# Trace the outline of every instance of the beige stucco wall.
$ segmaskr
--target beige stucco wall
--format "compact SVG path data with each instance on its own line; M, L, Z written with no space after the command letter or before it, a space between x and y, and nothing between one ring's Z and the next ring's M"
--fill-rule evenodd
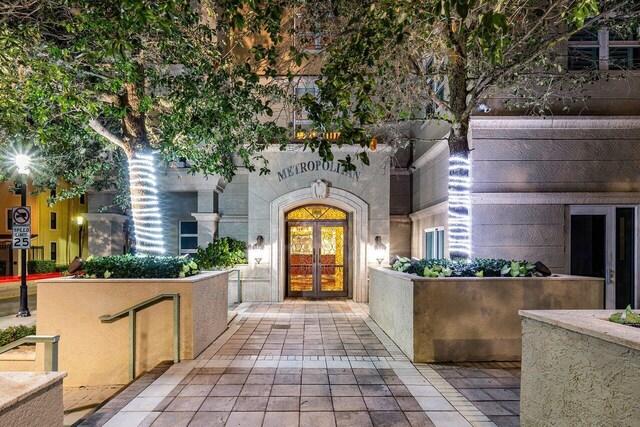
M381 268L370 268L370 315L414 362L453 361L516 361L521 359L521 333L518 309L591 309L602 308L604 299L602 279L571 276L562 276L543 278L461 278L429 279Z
M192 359L209 346L227 327L228 272L209 272L183 279L52 279L39 282L37 327L40 334L60 335L59 352L59 369L70 372L65 382L65 386L116 384L128 383L129 333L129 318L124 318L111 323L101 323L99 316L113 314L163 293L180 293L180 359ZM166 300L137 313L136 374L152 369L160 361L173 359L173 304L171 300Z
M7 427L29 427L33 426L44 427L59 427L63 425L63 415L64 417L62 383L65 373L52 372L48 373L22 372L18 373L4 372L0 374L0 389L2 393L0 400L0 426Z
M574 326L555 322L556 313L546 320L544 313L539 311L536 319L527 316L522 319L523 345L521 399L521 423L523 427L540 425L541 420L545 420L545 425L564 426L640 426L640 405L638 401L637 388L640 381L640 329L610 323L605 320L612 311L600 311L597 319L578 319ZM616 335L626 336L629 342L617 339ZM590 323L596 323L592 329Z

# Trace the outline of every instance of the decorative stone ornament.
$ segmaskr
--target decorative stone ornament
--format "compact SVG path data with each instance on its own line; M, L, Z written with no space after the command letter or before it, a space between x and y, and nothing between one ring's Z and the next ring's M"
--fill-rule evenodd
M326 182L324 180L318 179L311 184L311 189L313 198L327 198L328 196L328 186Z

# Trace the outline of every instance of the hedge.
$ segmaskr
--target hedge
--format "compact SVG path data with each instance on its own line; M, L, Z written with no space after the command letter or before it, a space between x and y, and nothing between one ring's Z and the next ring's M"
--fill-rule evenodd
M0 331L0 347L1 347L27 336L36 334L36 325L30 327L22 325L19 326L12 326Z
M205 248L198 247L194 259L199 266L204 269L209 269L233 267L246 262L246 243L229 237L225 237L216 239Z
M547 267L540 262L532 263L525 261L512 261L500 259L484 259L462 260L440 259L412 259L401 257L397 257L392 263L392 269L398 271L429 278L444 277L537 277L548 276L551 274Z
M56 265L55 261L51 260L29 260L27 264L27 270L29 274L47 273L56 272Z
M191 276L199 273L197 264L191 259L184 257L165 257L155 256L137 257L130 255L118 255L116 256L108 256L95 258L89 257L82 266L82 270L85 278L179 278Z

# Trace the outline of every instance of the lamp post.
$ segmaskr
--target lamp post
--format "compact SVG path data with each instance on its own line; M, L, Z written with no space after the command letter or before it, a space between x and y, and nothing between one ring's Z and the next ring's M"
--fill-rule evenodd
M20 308L16 317L30 317L30 312L28 306L27 272L27 249L21 249L21 274L20 297ZM15 156L15 163L19 174L24 176L23 177L20 188L21 198L21 207L27 207L27 177L29 173L29 165L31 164L31 160L28 155L20 154Z
M79 229L79 243L78 258L82 259L82 251L83 239L83 235L84 217L80 216L79 215L76 219Z

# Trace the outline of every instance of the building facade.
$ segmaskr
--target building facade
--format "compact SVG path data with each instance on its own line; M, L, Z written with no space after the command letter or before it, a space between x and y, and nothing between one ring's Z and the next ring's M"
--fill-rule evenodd
M29 260L50 260L55 261L57 265L67 265L77 256L86 257L88 252L87 246L88 242L87 233L80 229L78 218L84 215L88 209L88 196L84 196L61 201L50 207L47 202L49 198L55 196L55 189L53 193L47 192L36 195L27 194L27 205L31 207L32 217L31 229L32 233L31 248L28 252ZM0 223L0 276L10 276L20 274L19 262L20 250L11 250L11 212L13 207L20 206L21 196L8 182L0 183L0 209L2 216ZM80 239L83 239L82 254L79 243Z
M606 277L606 308L640 306L640 270L638 266L638 230L640 199L640 75L640 36L632 35L621 42L603 29L596 34L579 33L561 48L567 50L568 66L573 74L598 70L612 76L591 85L585 102L558 105L547 117L531 117L523 111L507 109L500 97L486 100L487 108L475 112L471 121L472 237L473 257L519 259L543 262L555 273ZM262 247L260 256L248 255L248 265L241 267L242 300L279 301L292 296L344 296L367 302L367 266L398 256L437 258L448 257L448 126L426 121L411 128L412 148L392 154L383 145L371 153L371 166L360 166L356 172L343 172L337 162L322 162L316 154L303 151L301 143L284 152L274 149L265 153L272 173L264 176L241 170L232 182L188 174L185 169L168 169L161 181L164 205L167 249L170 254L190 254L216 237L228 236ZM117 211L98 212L100 206L109 205L109 194L94 194L89 207L90 254L120 253L125 246L122 230L126 217ZM294 112L292 119L293 139L302 139L309 123L304 112ZM313 86L314 76L304 76L293 90L299 95L318 92ZM383 259L373 253L378 241L387 250ZM336 158L350 149L337 149ZM585 52L592 60L584 61Z

